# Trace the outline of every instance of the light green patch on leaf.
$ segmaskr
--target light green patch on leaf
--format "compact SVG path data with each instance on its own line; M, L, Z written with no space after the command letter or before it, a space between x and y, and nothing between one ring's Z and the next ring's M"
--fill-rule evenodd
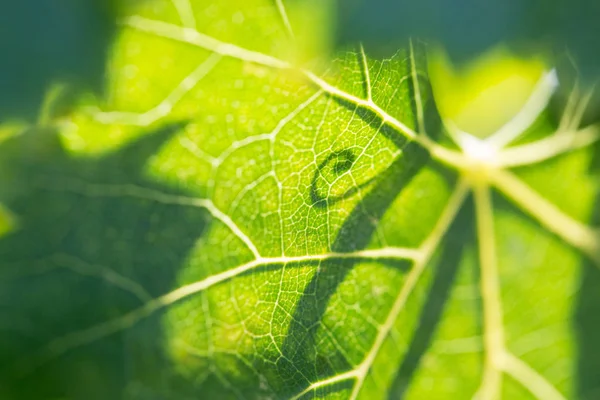
M15 224L15 220L13 215L0 203L0 236L4 235L14 228Z
M597 126L582 127L579 116L586 103L574 96L575 105L557 122L545 111L546 97L536 102L544 107L522 107L523 117L484 141L462 131L459 136L437 115L428 82L424 44L414 40L387 60L375 60L359 45L328 60L305 60L329 45L312 37L303 40L307 8L321 4L265 0L204 2L150 0L132 4L109 56L107 96L86 98L60 123L34 127L0 145L1 183L10 195L1 197L21 226L0 239L0 394L7 398L130 399L259 398L477 398L543 399L584 398L598 388L578 370L599 352L589 341L591 313L574 327L573 317L595 308L593 280L580 288L580 270L589 271L600 255L597 229L588 225L599 187L588 173ZM327 16L329 4L314 12Z

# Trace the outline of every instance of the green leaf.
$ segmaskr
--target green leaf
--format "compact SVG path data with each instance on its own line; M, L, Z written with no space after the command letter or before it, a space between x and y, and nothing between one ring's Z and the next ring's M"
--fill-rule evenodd
M308 61L329 45L327 28L309 25L314 15L326 22L331 6L321 1L274 2L265 0L202 2L150 0L132 4L109 57L107 97L82 99L70 115L50 118L46 109L42 122L4 140L0 146L0 200L17 221L0 242L0 395L8 399L385 398L491 398L524 399L596 398L598 391L598 318L600 283L598 230L589 225L599 184L589 173L599 128L580 124L586 102L576 89L561 117L544 110L552 88L551 73L516 118L485 140L460 131L437 114L427 77L424 43L410 41L390 59L374 60L359 45L327 61Z

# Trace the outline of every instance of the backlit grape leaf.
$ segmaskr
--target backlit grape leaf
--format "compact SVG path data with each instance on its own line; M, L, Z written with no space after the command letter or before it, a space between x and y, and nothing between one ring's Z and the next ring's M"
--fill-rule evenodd
M309 61L327 45L328 3L314 0L289 2L261 0L204 2L150 0L132 3L110 55L107 97L83 99L71 114L11 134L0 145L0 199L14 223L0 240L0 396L11 399L386 398L433 399L528 399L595 398L599 394L597 333L599 232L589 224L599 186L589 173L598 127L580 125L587 98L576 89L559 120L544 110L557 83L553 71L547 71L515 117L487 139L479 139L438 118L429 86L422 42L409 42L390 59L374 60L358 45L328 62Z

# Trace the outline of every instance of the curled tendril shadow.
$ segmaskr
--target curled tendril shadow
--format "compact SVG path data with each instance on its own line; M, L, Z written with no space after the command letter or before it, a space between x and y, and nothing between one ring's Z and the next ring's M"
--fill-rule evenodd
M290 377L290 388L303 386L345 369L351 368L351 362L340 354L334 356L320 354L317 344L320 325L332 297L359 260L344 260L335 262L321 262L319 270L308 284L296 306L290 327L282 348L283 356L278 363L281 375ZM355 207L340 229L331 250L335 252L349 252L365 248L371 240L377 226L375 221L379 220L406 186L428 160L427 152L414 143L410 143L405 147L407 156L400 156L383 172L378 176L374 185ZM410 261L391 260L386 263L392 268L404 270L409 269Z
M312 205L318 208L325 208L351 197L374 181L375 177L371 178L360 184L352 187L341 195L335 196L330 196L326 193L322 193L319 187L319 182L326 179L323 173L331 163L332 171L336 178L350 171L357 159L351 149L344 149L339 151L335 151L329 154L327 158L319 164L314 174L311 185L310 196Z

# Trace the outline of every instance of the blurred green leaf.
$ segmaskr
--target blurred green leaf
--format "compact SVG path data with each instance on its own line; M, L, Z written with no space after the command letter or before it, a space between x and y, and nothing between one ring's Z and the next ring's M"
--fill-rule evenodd
M0 9L3 21L0 27L0 52L2 59L0 66L0 122L9 119L32 118L36 113L49 86L57 81L68 82L80 91L92 89L100 93L104 85L105 60L116 29L117 0L22 0L1 2Z
M586 103L582 91L573 91L571 106L558 115L544 110L555 83L550 75L533 105L526 102L502 129L482 139L453 127L450 118L439 116L430 90L425 43L405 41L392 57L380 60L358 45L339 52L330 60L314 60L331 42L329 27L311 27L311 16L331 17L332 5L325 2L256 0L208 2L150 0L126 5L122 27L109 54L106 95L82 97L69 115L49 105L38 124L8 135L0 145L0 199L16 222L0 239L0 397L10 399L385 398L441 399L474 397L518 399L595 398L599 390L596 365L600 352L591 335L597 331L598 286L580 277L596 273L600 246L597 231L588 226L599 185L589 172L598 129L580 122Z
M600 76L600 31L597 24L600 13L600 3L594 0L577 0L573 1L555 0L546 1L532 0L495 0L482 2L471 0L425 0L421 1L393 0L338 0L337 42L341 45L361 41L375 52L386 55L391 53L411 36L425 38L442 44L454 60L463 62L488 49L502 43L507 44L526 54L532 51L550 51L560 59L567 51L576 61L582 74L587 80L596 79Z

